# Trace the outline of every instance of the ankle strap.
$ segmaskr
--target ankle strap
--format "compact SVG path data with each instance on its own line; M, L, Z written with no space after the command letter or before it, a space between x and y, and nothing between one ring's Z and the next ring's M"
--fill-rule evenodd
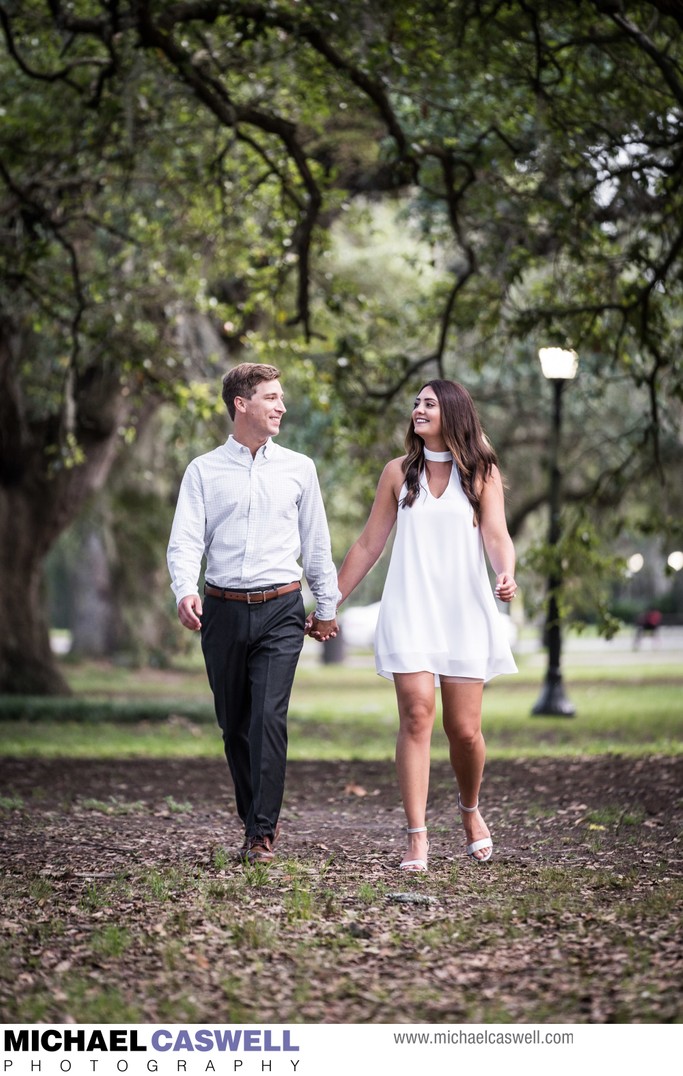
M472 813L476 811L479 805L478 800L473 807L465 807L462 802L458 792L458 807L460 811L467 813Z
M423 827L412 828L406 827L406 832L410 834L418 833L423 832L427 832L427 826L421 826Z

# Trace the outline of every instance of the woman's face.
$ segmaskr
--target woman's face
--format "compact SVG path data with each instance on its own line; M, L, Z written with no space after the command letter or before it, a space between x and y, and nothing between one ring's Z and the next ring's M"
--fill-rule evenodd
M425 385L416 398L412 414L413 427L416 434L423 438L433 438L441 436L441 413L438 398L431 387Z

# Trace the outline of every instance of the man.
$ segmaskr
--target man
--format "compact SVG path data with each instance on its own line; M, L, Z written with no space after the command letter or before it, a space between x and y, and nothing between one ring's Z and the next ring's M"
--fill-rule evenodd
M266 364L242 363L224 375L222 396L235 427L225 444L190 462L180 488L167 556L180 622L191 631L201 630L202 650L235 790L237 810L246 830L240 858L249 863L272 863L284 788L287 740L287 710L295 671L305 631L322 641L337 635L336 609L339 597L325 512L314 463L308 457L274 444L285 409L279 369ZM306 578L316 600L316 611L306 626L301 587L300 553ZM204 605L198 595L197 587L202 558L206 556Z

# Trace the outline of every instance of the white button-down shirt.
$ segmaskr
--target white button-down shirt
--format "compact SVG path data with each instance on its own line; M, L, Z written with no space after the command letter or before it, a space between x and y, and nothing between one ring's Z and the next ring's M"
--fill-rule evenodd
M231 435L225 444L189 463L182 481L167 553L167 561L177 602L186 596L196 594L202 559L206 555L205 581L226 589L254 589L301 580L302 569L297 560L302 557L303 571L316 601L316 614L320 620L333 620L340 597L324 506L314 463L306 456L275 444L271 438L253 455Z

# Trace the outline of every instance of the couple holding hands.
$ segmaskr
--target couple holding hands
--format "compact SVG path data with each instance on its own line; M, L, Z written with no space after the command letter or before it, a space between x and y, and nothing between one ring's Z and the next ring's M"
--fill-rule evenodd
M492 839L477 806L486 753L480 721L484 683L496 675L517 671L489 580L484 551L496 576L495 597L507 603L516 595L514 550L505 519L503 486L494 451L484 434L470 395L459 383L436 379L423 385L414 403L406 438L406 454L385 465L367 523L336 574L322 497L313 460L274 443L286 410L279 369L266 364L242 363L224 375L222 396L235 429L224 444L190 462L182 481L168 548L168 563L181 624L201 634L202 649L245 835L239 858L250 864L273 862L284 792L287 744L287 710L295 672L305 633L322 642L337 635L337 609L377 562L395 524L397 529L376 628L375 657L378 674L394 680L399 714L396 761L399 786L407 821L407 846L399 868L408 871L428 870L427 807L431 737L436 711L435 686L440 685L443 717L469 857L482 864L492 857ZM302 571L316 601L315 611L306 619L301 590ZM203 601L196 590L203 556L206 560Z

